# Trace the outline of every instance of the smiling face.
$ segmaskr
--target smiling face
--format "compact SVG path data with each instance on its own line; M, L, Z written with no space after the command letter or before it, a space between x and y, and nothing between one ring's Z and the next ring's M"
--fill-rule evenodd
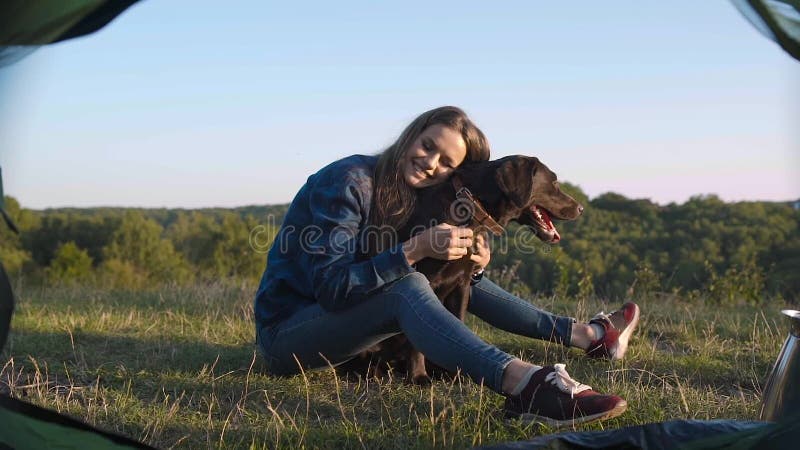
M404 179L408 186L417 189L438 184L446 180L452 173L465 159L467 152L466 144L460 134L447 126L436 124L428 127L422 132L406 151L402 165Z

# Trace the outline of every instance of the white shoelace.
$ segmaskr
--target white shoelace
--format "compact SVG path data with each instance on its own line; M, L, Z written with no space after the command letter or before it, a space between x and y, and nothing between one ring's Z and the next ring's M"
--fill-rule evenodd
M607 314L602 311L601 311L594 316L593 319L599 319L603 318L609 320L610 323L610 316L614 313L611 313Z
M555 364L554 366L555 370L545 376L545 381L549 382L559 388L562 392L567 393L572 397L576 394L591 389L591 386L580 383L571 378L565 369L565 364Z

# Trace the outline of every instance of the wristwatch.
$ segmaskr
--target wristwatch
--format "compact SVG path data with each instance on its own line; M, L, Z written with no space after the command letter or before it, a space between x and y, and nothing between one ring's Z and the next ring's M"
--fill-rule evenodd
M469 284L473 285L479 282L483 277L485 269L481 267L481 269L474 273L471 277L471 283Z

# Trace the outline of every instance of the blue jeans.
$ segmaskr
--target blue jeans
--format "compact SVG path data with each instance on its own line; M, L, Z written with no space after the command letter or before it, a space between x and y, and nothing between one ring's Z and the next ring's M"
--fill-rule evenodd
M575 318L558 316L538 308L526 301L509 293L484 276L481 281L474 285L473 284L468 311L496 328L519 335L556 342L567 346L571 344L572 325L576 322Z
M297 312L287 319L273 326L260 328L257 332L258 344L267 362L268 370L277 375L291 375L299 372L298 360L305 370L341 364L377 343L399 333L404 333L415 348L436 364L452 371L459 369L477 382L482 382L497 393L501 392L503 372L513 357L482 340L445 308L435 295L424 275L414 272L392 283L361 303L345 311L328 312L315 303ZM485 278L473 287L469 310L491 324L505 330L530 337L549 339L568 344L573 319L547 313L506 292Z

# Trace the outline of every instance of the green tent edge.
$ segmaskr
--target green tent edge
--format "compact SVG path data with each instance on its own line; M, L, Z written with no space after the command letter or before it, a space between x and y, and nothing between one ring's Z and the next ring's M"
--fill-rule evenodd
M3 431L0 431L0 445L5 444L17 450L54 447L63 448L72 448L84 450L107 449L152 449L154 448L124 436L99 430L84 423L53 411L39 407L4 395L0 395L0 420L3 424Z

